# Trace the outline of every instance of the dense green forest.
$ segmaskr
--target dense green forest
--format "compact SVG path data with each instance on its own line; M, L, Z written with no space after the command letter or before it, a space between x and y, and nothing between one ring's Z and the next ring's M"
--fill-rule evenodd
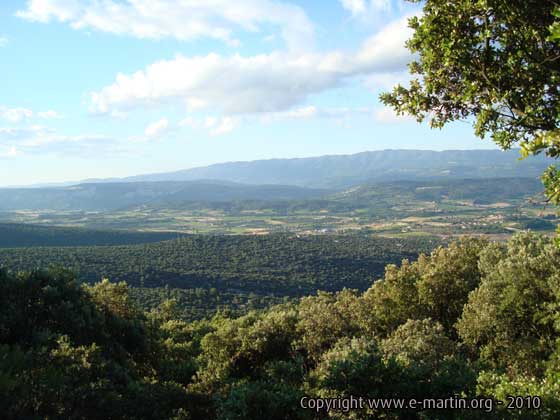
M0 223L0 248L66 246L76 246L117 245L138 244L163 241L176 238L183 235L172 232L138 232L130 231L89 229L46 226L28 224Z
M559 376L560 311L559 304L560 248L552 239L522 233L503 245L478 239L465 239L420 256L417 261L387 266L383 278L363 293L345 290L336 294L323 293L236 318L218 315L214 319L189 323L177 319L177 303L173 298L146 314L135 306L124 283L101 282L94 285L81 285L71 273L59 270L12 273L0 271L0 402L3 418L254 419L386 418L437 419L551 419L560 417ZM477 409L453 410L364 407L345 412L342 408L329 411L302 408L310 398L395 398L446 399L452 396L467 398L491 397L504 402L501 406L489 399ZM511 403L507 396L521 396Z
M143 288L144 292L134 294L146 308L166 295L164 287L186 290L174 292L184 304L186 318L199 318L224 307L235 309L266 306L284 297L299 297L314 293L318 290L337 291L345 287L364 290L382 275L386 264L399 262L404 258L415 258L419 252L431 250L438 242L424 237L409 240L379 238L363 235L348 235L300 236L279 234L262 236L222 236L190 235L174 240L140 245L96 247L43 247L0 249L0 266L17 271L48 267L54 265L65 267L74 271L81 281L92 283L107 277L113 281L126 281L129 285ZM200 289L206 289L206 297L199 306L193 301ZM207 292L216 288L220 302ZM161 288L161 293L150 292L145 288Z

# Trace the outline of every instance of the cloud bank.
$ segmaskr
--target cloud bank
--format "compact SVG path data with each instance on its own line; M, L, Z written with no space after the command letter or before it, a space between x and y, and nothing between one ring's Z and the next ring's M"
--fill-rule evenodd
M180 55L170 60L160 61L132 74L118 74L114 83L91 94L90 111L97 114L121 114L140 107L153 107L172 102L183 103L189 108L194 105L197 109L211 108L225 115L235 115L286 111L303 102L312 95L337 87L358 76L392 73L402 71L411 58L403 43L412 35L407 25L408 18L403 18L388 25L378 33L367 40L357 52L351 54L340 52L295 54L290 52L276 52L252 56L208 54L204 56L186 57Z
M298 50L313 43L314 27L301 7L280 1L268 0L194 0L102 0L28 0L25 8L16 13L19 17L30 21L47 23L53 21L66 23L76 30L87 29L120 35L125 35L142 39L154 39L171 38L183 41L188 41L204 38L212 38L234 46L240 43L234 36L233 32L240 29L246 32L258 32L271 25L278 28L289 49Z
M61 135L54 130L44 126L38 125L32 125L24 128L11 128L0 127L0 156L4 158L13 157L20 155L35 154L44 154L67 155L86 157L94 156L113 155L125 152L116 140L109 137L96 135L74 136Z
M10 123L19 123L32 118L35 116L40 119L48 120L49 119L57 119L62 118L62 115L54 110L42 111L36 113L30 109L19 107L12 108L5 106L0 105L0 119Z

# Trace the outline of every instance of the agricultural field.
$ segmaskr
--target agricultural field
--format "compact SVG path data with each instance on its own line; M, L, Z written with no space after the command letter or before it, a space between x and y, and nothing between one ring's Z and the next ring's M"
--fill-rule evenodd
M388 237L417 236L434 236L446 238L468 234L479 235L508 236L516 232L529 229L544 232L553 232L557 221L555 210L546 207L540 180L526 178L506 178L508 179L416 182L407 181L358 186L319 198L280 200L249 200L176 203L172 205L144 205L109 211L97 211L23 210L0 213L0 222L7 222L51 226L130 230L155 233L168 232L194 234L247 234L260 235L276 233L325 234L367 233Z

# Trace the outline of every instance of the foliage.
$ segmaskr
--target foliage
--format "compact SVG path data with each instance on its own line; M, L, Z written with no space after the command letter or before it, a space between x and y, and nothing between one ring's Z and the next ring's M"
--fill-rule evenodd
M171 418L176 410L186 406L186 397L172 381L157 381L153 373L156 364L151 354L158 342L153 340L141 313L114 304L124 298L122 285L114 287L106 283L93 287L95 296L79 285L70 273L61 271L23 273L15 275L0 272L1 305L0 314L0 398L3 416L9 418L112 418L117 413L124 413L124 418L155 418L159 415Z
M544 152L555 159L560 156L559 128L560 108L560 77L558 33L558 3L553 0L462 0L456 1L428 0L424 2L422 15L410 19L410 26L415 33L406 45L418 58L409 65L411 73L417 75L408 88L399 85L390 93L383 94L381 98L384 103L391 106L399 113L411 114L421 121L429 117L431 126L440 128L452 121L473 118L476 136L483 137L490 134L494 142L506 150L519 143L524 156ZM552 171L547 173L552 188L549 198L558 201L553 192L560 180Z
M429 255L420 255L417 261L411 263L407 260L403 261L401 266L387 265L384 279L375 283L364 295L368 310L365 316L366 327L375 335L385 337L408 320L430 318L442 324L450 335L454 335L453 324L460 315L470 292L478 286L480 279L478 264L479 255L486 242L478 239L464 239L450 244L448 248L438 247Z
M458 331L464 342L480 353L481 360L498 370L516 374L538 375L543 372L545 362L556 346L557 333L554 328L555 311L552 307L557 300L557 291L560 278L560 250L552 240L527 235L518 235L508 243L507 248L497 247L488 248L480 261L481 270L486 272L479 288L470 295L457 326Z
M81 284L67 271L0 273L0 407L5 418L250 419L303 419L326 418L346 419L389 418L447 419L490 418L490 414L476 409L467 411L387 409L370 406L348 411L339 409L317 412L300 408L301 397L436 398L488 396L506 401L508 395L539 395L543 405L539 410L497 408L494 418L557 418L560 414L558 369L560 365L560 253L553 239L527 233L515 236L507 245L466 238L422 256L416 261L388 266L384 277L364 293L347 290L307 297L296 303L286 303L236 318L220 313L208 320L189 322L180 319L181 309L172 297L147 313L136 307L126 284L105 281L92 285Z
M92 283L104 278L117 282L122 281L139 288L133 291L134 298L144 309L152 309L168 298L175 298L183 309L182 319L198 319L211 316L219 309L231 310L233 314L241 315L252 309L259 309L294 298L314 294L317 290L338 291L345 287L364 290L378 277L382 275L385 264L416 257L419 250L430 250L435 244L434 240L422 238L406 240L370 237L363 235L312 236L300 237L295 235L280 234L263 236L219 236L189 235L175 240L139 245L107 247L44 247L9 249L0 249L0 265L13 270L31 270L55 265L66 267L76 272L80 280Z

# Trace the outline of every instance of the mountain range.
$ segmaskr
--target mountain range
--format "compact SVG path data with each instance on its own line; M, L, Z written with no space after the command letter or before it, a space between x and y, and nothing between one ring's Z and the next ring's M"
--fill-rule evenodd
M445 185L430 185L430 191L437 191L438 196L449 195L455 188L465 192L466 185L480 195L490 196L499 193L500 183L495 180L509 178L502 186L520 197L540 190L539 176L554 160L539 156L520 161L518 151L477 150L455 151L388 150L376 152L367 152L351 155L327 156L311 158L262 160L250 162L232 162L174 172L135 176L119 179L87 180L76 185L36 188L0 188L0 211L29 210L66 210L105 211L136 208L144 206L155 208L180 208L191 203L218 203L238 201L269 201L322 199L340 201L341 197L353 197L351 201L359 201L364 197L373 197L382 191L404 189L408 191L412 186L395 184L405 182L428 182L443 181ZM358 198L354 193L337 197L336 193L363 185ZM484 185L474 180L493 180L487 193L480 190ZM471 180L467 183L453 184L452 180ZM521 177L530 183L513 180Z
M467 178L526 177L538 177L554 161L544 156L536 156L520 161L520 155L517 149L507 151L493 150L456 150L440 151L418 150L394 150L372 151L349 155L336 155L306 158L261 160L245 162L230 162L172 172L140 175L117 179L104 179L86 180L85 183L118 182L189 181L202 180L214 180L235 182L245 184L274 184L318 188L344 188L359 184L383 181L451 178L458 179Z

